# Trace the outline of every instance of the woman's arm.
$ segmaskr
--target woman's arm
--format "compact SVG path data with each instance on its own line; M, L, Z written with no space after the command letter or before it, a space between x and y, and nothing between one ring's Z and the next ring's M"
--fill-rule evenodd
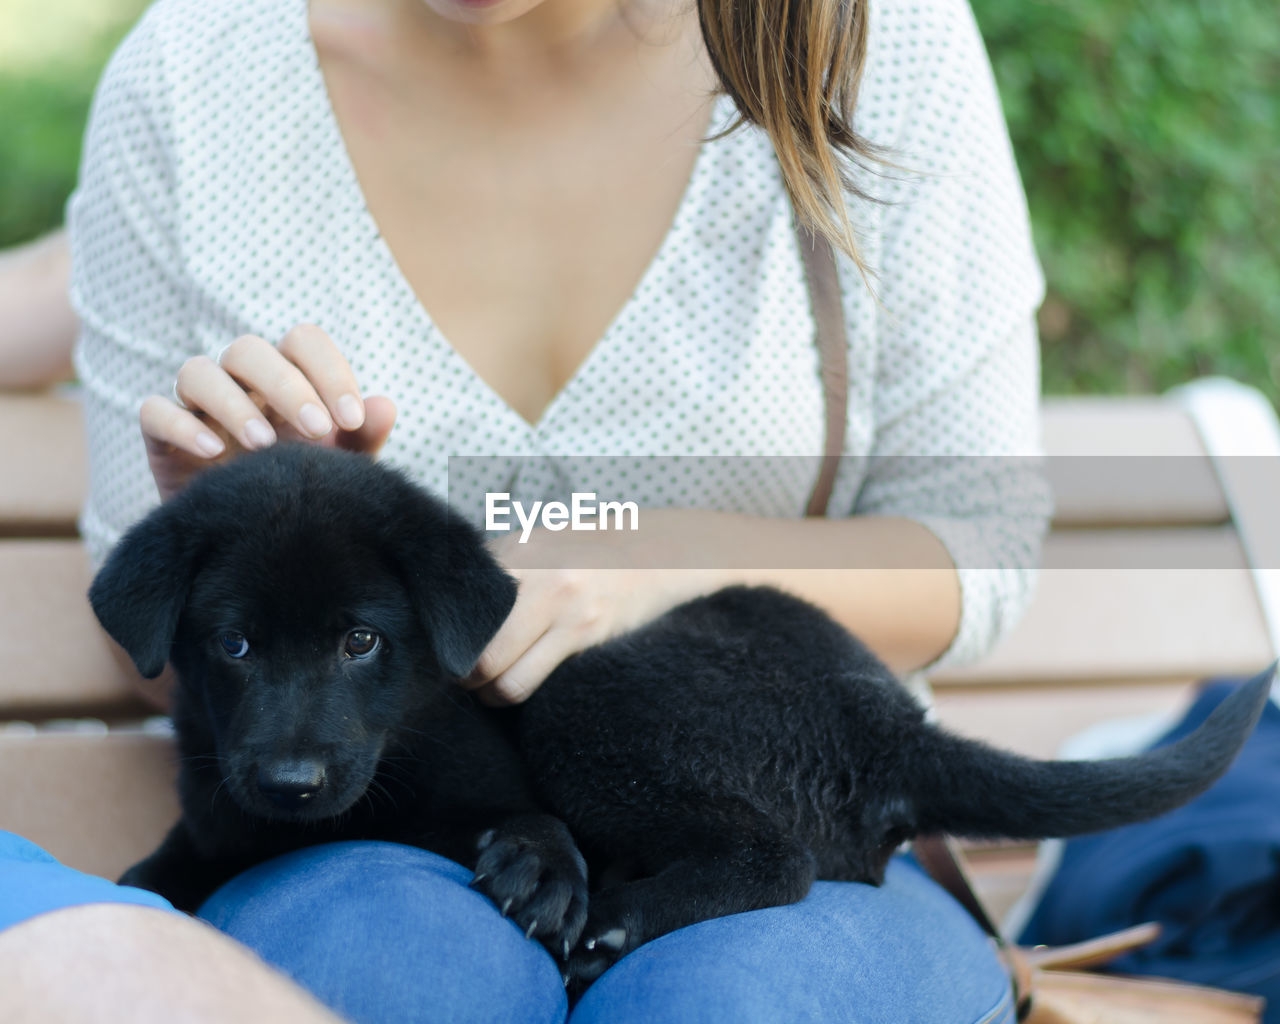
M722 585L741 583L777 586L818 606L863 640L896 672L905 673L935 661L951 644L960 623L961 589L958 575L944 544L927 527L906 518L873 517L803 520L765 519L725 515L708 524L708 553L717 548L728 562L745 550L768 550L772 567L722 570L718 582Z
M491 704L525 700L562 660L579 650L643 624L684 601L735 584L776 586L819 606L861 638L896 671L904 672L934 661L950 644L961 618L960 580L943 543L927 528L906 518L781 519L749 516L696 509L644 509L637 533L533 531L526 545L506 536L495 546L501 562L521 581L516 606L466 682Z
M0 390L38 390L69 378L71 374L71 354L79 323L69 300L70 255L65 232L60 229L37 240L0 252Z

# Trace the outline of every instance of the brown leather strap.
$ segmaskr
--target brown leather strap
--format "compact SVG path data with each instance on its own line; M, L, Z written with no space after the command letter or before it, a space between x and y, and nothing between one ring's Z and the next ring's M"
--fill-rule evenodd
M1019 1021L1027 1016L1033 1003L1035 971L1046 969L1081 968L1103 964L1128 951L1148 944L1160 935L1160 925L1154 922L1138 925L1094 939L1063 947L1041 947L1025 950L1007 942L994 924L974 889L964 864L963 856L954 840L945 836L926 836L913 839L912 851L916 859L930 876L968 911L975 920L994 941L1010 975Z
M997 928L974 890L964 866L960 852L951 837L934 835L918 837L912 841L912 853L928 874L959 903L963 906L994 942L999 954L1009 973L1018 1020L1023 1020L1030 1012L1032 997L1031 967L1022 951L1007 942Z
M1160 936L1162 928L1161 923L1153 921L1133 926L1095 938L1063 946L1039 946L1025 950L1026 960L1032 968L1060 970L1067 969L1078 970L1106 964L1123 954L1150 944Z
M959 903L965 908L985 932L1002 945L1004 940L973 888L954 841L950 837L933 835L915 838L912 842L912 854L930 876Z
M822 516L826 514L843 448L847 417L848 391L847 338L834 252L829 242L806 227L797 225L797 238L807 280L819 354L826 417L823 456L818 476L806 509L807 516Z

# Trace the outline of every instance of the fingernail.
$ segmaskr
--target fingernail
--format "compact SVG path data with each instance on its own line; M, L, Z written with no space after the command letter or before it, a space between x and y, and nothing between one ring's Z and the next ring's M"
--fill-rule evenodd
M195 443L202 453L211 457L222 453L225 447L223 443L217 436L212 433L207 431L203 431L196 436Z
M305 431L313 437L322 437L330 432L332 424L327 414L319 407L312 403L305 403L299 411L299 420Z
M275 442L276 436L274 431L265 419L255 418L247 422L244 428L244 433L251 447L260 448L269 446Z
M364 410L359 400L354 395L344 394L337 401L337 417L341 425L348 430L358 429L364 423Z

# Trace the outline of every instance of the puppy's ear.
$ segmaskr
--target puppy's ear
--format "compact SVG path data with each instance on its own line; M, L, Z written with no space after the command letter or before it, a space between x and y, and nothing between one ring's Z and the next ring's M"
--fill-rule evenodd
M490 553L477 532L453 513L446 513L436 529L423 530L403 555L409 554L408 583L417 609L426 621L438 663L445 672L459 678L469 674L483 650L505 620L515 602L517 588L514 579L505 572Z
M128 653L142 676L156 678L165 666L189 588L196 557L196 542L170 506L161 506L130 529L112 551L91 585L88 597L94 612L106 632Z

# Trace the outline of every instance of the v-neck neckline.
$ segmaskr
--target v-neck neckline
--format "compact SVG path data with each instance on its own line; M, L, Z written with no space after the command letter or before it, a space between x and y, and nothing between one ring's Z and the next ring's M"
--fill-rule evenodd
M557 389L535 420L528 420L467 361L442 331L405 276L370 209L334 109L310 27L310 0L299 0L303 35L314 75L313 84L322 113L321 121L328 136L328 152L321 158L334 160L352 193L359 199L356 217L361 223L362 234L372 238L385 276L392 282L398 300L411 310L423 337L433 342L443 359L461 369L465 377L530 440L546 433L562 408L593 374L596 366L606 359L609 350L618 343L619 326L654 288L654 280L669 262L669 252L680 243L687 228L693 198L705 175L709 143L702 141L665 234L631 292L563 384ZM713 99L703 139L714 132L724 119L723 105L727 98L722 92Z

